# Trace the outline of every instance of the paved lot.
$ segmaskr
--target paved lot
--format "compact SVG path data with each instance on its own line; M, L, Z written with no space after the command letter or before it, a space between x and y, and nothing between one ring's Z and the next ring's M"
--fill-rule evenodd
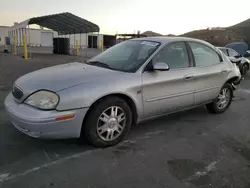
M236 94L236 98L229 110L221 115L211 115L202 107L189 111L179 113L133 126L131 132L125 142L117 146L106 149L96 149L75 139L54 141L33 139L18 132L8 121L3 109L3 101L10 88L7 87L0 89L0 188L39 188L56 187L60 188L77 187L91 188L100 187L116 188L131 187L146 187L183 188L187 187L212 188L250 188L250 182L250 89L250 76L242 84ZM7 67L8 74L0 84L9 85L17 76L40 67L58 63L54 61L46 62L37 61L36 68L24 61L10 71ZM6 65L6 59L17 61L12 57L0 57L1 68Z
M20 76L32 71L46 67L60 64L65 63L77 61L80 62L84 62L85 57L79 56L58 55L37 53L39 54L33 54L33 58L30 60L26 60L18 56L14 56L10 54L2 53L0 51L0 88L6 87L10 87L12 85L13 81L20 77Z

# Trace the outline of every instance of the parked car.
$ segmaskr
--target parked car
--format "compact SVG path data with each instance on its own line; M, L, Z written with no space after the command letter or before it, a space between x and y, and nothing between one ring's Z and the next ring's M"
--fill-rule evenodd
M246 53L242 56L249 58L250 56L250 50L246 51Z
M215 47L208 43L200 40L177 37L149 37L129 40L117 44L91 59L86 63L70 63L43 69L24 75L15 81L12 91L5 100L5 107L12 123L18 130L32 137L56 139L85 137L93 145L99 147L105 147L114 145L122 141L129 131L132 124L167 114L196 107L205 104L209 112L219 114L227 110L231 103L233 94L232 82L240 78L240 73L235 64L231 63L229 59Z
M249 70L250 61L246 58L244 57L234 50L230 48L222 47L218 47L218 49L222 51L226 56L228 56L233 63L237 63L236 64L239 68L242 76L245 76Z
M250 51L248 50L249 48L248 44L245 42L232 42L234 43L230 43L225 46L227 48L233 49L234 50L238 53L244 57L250 57Z

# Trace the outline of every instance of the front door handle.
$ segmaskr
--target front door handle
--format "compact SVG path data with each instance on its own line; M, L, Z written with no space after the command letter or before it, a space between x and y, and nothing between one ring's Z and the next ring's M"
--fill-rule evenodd
M195 76L191 75L186 75L185 77L184 75L184 80L189 80L193 78Z
M221 73L225 73L229 71L227 69L223 69L222 68Z

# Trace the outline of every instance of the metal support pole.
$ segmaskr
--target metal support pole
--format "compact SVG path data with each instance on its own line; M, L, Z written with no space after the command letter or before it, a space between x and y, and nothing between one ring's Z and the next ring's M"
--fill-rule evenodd
M75 36L75 32L74 35L74 50L73 51L75 56L76 54L76 48L75 43L76 41Z
M31 53L31 44L30 33L30 29L28 24L28 35L29 49L29 57L30 59L32 54Z
M87 49L89 48L88 35L88 33L86 33L86 41ZM86 52L85 57L87 57L87 50L84 51Z
M75 32L74 35L74 48L75 46L75 40L76 42L75 36Z
M21 45L23 46L24 45L23 36L24 36L23 32L23 28L20 29L21 33Z
M14 48L13 44L14 42L13 31L10 31L11 37L11 46L12 54L14 49L12 48Z
M21 54L20 53L19 48L19 41L20 43L19 38L19 30L17 28L16 32L17 42L17 55Z
M78 40L76 40L76 56L79 56L79 51Z
M20 39L20 46L22 46L22 31L20 27L19 31L19 35L20 37L19 41Z
M81 32L80 34L80 46L79 46L81 50Z
M28 57L27 44L27 39L26 35L23 35L23 41L24 55L24 59L26 59L27 61Z
M92 37L91 44L91 48L93 48L93 31L92 33Z
M103 40L101 40L101 52L105 51L104 50Z
M16 42L16 46L17 44L17 39L16 34L16 30L14 30L13 33L13 38L14 38ZM16 47L16 54L14 55L17 55L17 46ZM13 48L15 48L14 45ZM14 42L14 41L13 40L13 42Z
M17 38L15 34L13 39L14 41L13 40L14 44L13 43L14 47L13 45L14 50L14 53L12 54L17 55Z
M17 40L17 47L18 49L19 41L19 33L17 28L15 31L15 33Z
M19 29L19 33L20 39L19 37L20 43L20 52L22 52L21 54L22 56L23 52L21 49L22 49L22 43L23 45L22 38L22 33L21 29Z
M88 33L86 33L86 41L87 49L89 47L88 42Z

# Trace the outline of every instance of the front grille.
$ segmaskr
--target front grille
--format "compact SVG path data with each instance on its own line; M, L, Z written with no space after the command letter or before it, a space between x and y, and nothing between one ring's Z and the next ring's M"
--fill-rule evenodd
M14 85L12 89L12 93L13 95L16 99L20 99L23 95L23 93L21 89L15 85Z

